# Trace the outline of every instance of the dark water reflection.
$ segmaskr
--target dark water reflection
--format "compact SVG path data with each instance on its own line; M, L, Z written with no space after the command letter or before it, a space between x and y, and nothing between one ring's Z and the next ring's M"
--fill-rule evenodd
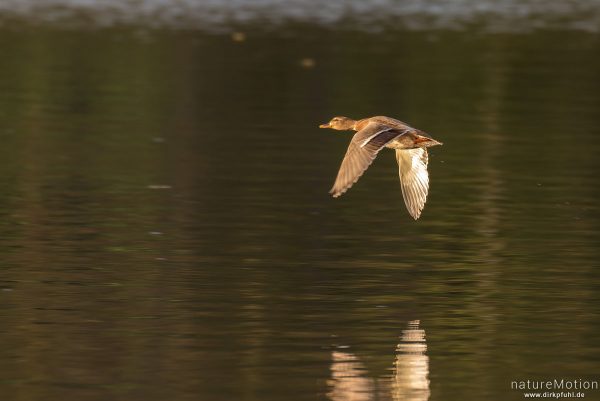
M428 337L430 400L519 399L523 396L510 390L510 380L533 377L590 376L599 371L598 184L600 133L600 44L598 35L568 32L541 32L523 35L388 31L372 34L300 26L269 33L248 33L243 42L196 32L147 32L119 30L88 32L5 30L0 37L0 139L0 238L3 257L0 272L1 391L6 399L282 400L328 399L332 345L346 344L371 377L389 376L391 348L409 320L420 319ZM380 114L401 118L427 131L446 144L430 152L431 193L421 220L414 222L404 210L392 153L383 153L359 183L344 198L333 200L327 194L349 137L316 128L335 113L358 117Z

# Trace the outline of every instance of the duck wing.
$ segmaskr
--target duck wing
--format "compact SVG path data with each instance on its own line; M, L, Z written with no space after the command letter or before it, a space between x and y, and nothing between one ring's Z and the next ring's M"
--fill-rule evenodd
M396 149L396 158L398 163L399 169L400 182L403 196L406 206L410 214L415 220L418 219L426 202L429 186L429 177L427 168L428 162L428 151L424 148L417 148L413 149Z
M360 178L376 157L378 153L388 142L401 135L405 132L394 127L376 122L370 122L353 136L343 160L334 184L330 192L334 197L339 197L349 189Z

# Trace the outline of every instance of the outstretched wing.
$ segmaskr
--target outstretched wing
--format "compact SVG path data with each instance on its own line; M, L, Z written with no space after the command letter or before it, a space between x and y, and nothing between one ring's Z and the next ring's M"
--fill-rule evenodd
M396 149L396 156L399 168L400 183L404 200L407 208L410 214L415 220L418 219L425 204L427 199L429 184L429 177L427 168L428 162L428 154L426 148L417 148L413 149Z
M339 197L351 187L360 177L373 161L381 149L389 142L404 133L393 127L375 122L371 122L366 127L359 131L353 136L341 165L334 184L330 192L335 197Z

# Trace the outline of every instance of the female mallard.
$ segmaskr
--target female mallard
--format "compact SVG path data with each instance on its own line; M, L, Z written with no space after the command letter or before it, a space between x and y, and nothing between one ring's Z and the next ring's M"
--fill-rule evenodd
M443 145L424 132L409 126L401 121L386 116L376 116L356 121L347 117L335 117L328 123L320 125L320 128L331 128L337 130L353 130L357 132L352 138L334 184L330 192L334 197L339 197L349 189L360 177L369 166L383 147L395 149L403 197L409 213L414 219L418 219L425 204L429 187L429 177L427 169L428 159L427 146Z

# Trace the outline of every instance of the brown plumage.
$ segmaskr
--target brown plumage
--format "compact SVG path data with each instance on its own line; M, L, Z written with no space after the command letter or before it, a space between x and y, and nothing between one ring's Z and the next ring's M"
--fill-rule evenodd
M428 193L429 179L427 168L428 160L427 147L441 145L441 143L433 139L429 135L398 120L383 116L376 116L356 121L346 117L335 117L328 123L320 125L320 128L329 128L339 130L352 130L357 131L351 140L330 193L335 197L339 197L344 193L360 178L376 157L380 150L385 147L395 149L398 164L401 187L406 207L413 218L418 219L425 204Z

